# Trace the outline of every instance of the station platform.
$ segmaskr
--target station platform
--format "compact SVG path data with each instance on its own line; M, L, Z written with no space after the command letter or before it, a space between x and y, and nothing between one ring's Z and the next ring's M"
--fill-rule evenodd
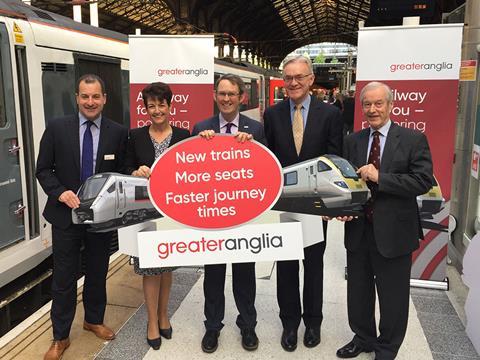
M70 336L71 345L64 355L64 360L95 359L103 360L140 359L249 359L336 359L335 350L351 340L352 334L348 326L346 302L346 282L344 278L345 252L343 245L343 224L332 220L328 229L328 241L325 258L323 319L320 345L312 349L305 348L302 343L304 328L302 324L299 330L298 349L292 353L285 352L280 346L281 326L276 298L275 263L256 263L257 291L256 305L258 316L257 332L260 343L257 351L247 352L242 348L239 329L235 326L236 310L231 289L231 273L227 273L226 292L225 326L221 332L218 350L212 354L203 354L200 345L204 332L203 319L203 271L201 267L184 267L175 271L170 306L171 322L173 329L173 338L169 340L162 339L162 347L157 351L150 349L146 342L146 313L143 303L141 277L134 274L128 256L118 254L112 257L107 283L108 301L105 322L117 332L117 339L105 343L92 334L82 329L83 311L80 280L77 312ZM412 288L408 329L404 343L397 358L401 360L413 359L420 360L471 360L480 358L465 333L465 320L463 309L466 291L456 270L449 266L450 291L420 289ZM51 324L49 317L49 303L35 314L0 339L0 359L42 359L52 340ZM365 360L374 358L374 354L362 354L356 359Z

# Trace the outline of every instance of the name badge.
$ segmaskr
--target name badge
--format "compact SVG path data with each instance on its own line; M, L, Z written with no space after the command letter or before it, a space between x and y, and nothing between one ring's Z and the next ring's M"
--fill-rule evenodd
M104 155L104 160L114 160L115 158L115 154L108 154Z

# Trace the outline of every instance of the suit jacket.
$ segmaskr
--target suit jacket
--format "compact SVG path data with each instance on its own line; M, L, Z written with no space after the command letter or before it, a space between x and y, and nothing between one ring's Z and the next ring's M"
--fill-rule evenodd
M290 101L287 99L267 109L264 114L264 122L266 138L269 147L279 160L283 167L307 160L326 154L333 154L340 155L342 151L343 128L340 111L335 107L324 103L312 96L307 118L301 150L299 156L297 154L293 137L292 124L290 113Z
M265 132L261 123L244 115L240 114L239 121L239 126L238 131L248 133L252 135L255 140L266 146ZM202 121L196 124L195 125L192 131L192 136L198 135L201 131L208 130L213 130L217 133L220 133L220 125L219 114L212 117Z
M426 137L422 133L401 127L392 122L386 141L380 165L378 188L374 202L373 228L377 248L382 256L389 258L405 255L414 251L419 247L419 239L423 237L416 197L427 192L433 185L433 170L430 151ZM344 157L358 167L366 165L370 129L366 128L345 138ZM365 221L362 217L345 223L345 245L348 250L355 251L361 243Z
M137 170L139 166L144 165L151 167L155 161L155 150L149 134L149 126L145 126L145 127L134 129L130 131L125 162L125 173L129 175L135 170ZM187 138L191 135L188 130L179 128L172 126L172 137L169 146L171 146L180 141Z
M79 120L78 115L72 115L50 121L41 139L36 171L36 176L48 198L43 214L47 221L60 228L65 229L72 224L71 215L71 209L65 204L58 200L59 196L66 190L70 190L76 193L81 185L80 174L81 174L80 157ZM128 132L127 128L105 117L102 116L96 162L95 173L110 172L121 172L123 166Z

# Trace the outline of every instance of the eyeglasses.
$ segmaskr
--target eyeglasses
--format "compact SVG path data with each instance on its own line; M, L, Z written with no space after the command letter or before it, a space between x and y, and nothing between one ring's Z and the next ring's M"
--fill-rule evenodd
M289 76L291 75L285 75L283 78L286 83L290 83L294 80L297 82L301 83L302 82L308 77L313 74L311 73L303 75L301 75Z
M239 93L229 92L216 92L217 97L226 98L230 98L240 95Z
M378 109L384 106L385 104L385 102L383 101L378 101L373 103L367 102L362 103L362 107L365 109L370 109L373 104L374 108Z

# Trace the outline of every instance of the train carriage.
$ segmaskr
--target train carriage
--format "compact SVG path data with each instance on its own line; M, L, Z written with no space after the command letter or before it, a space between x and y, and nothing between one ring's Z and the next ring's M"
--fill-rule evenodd
M68 18L32 7L19 0L0 0L0 144L0 216L3 220L0 241L0 289L9 283L37 266L51 255L51 227L40 214L46 202L46 196L38 185L34 175L40 139L49 119L77 111L74 93L76 80L85 73L96 73L105 80L108 100L103 112L106 116L126 126L130 125L129 108L128 39L126 35L76 22ZM227 72L239 74L247 84L248 99L241 111L260 121L265 105L268 83L260 68L244 64L235 65L221 60L215 60L215 77Z

